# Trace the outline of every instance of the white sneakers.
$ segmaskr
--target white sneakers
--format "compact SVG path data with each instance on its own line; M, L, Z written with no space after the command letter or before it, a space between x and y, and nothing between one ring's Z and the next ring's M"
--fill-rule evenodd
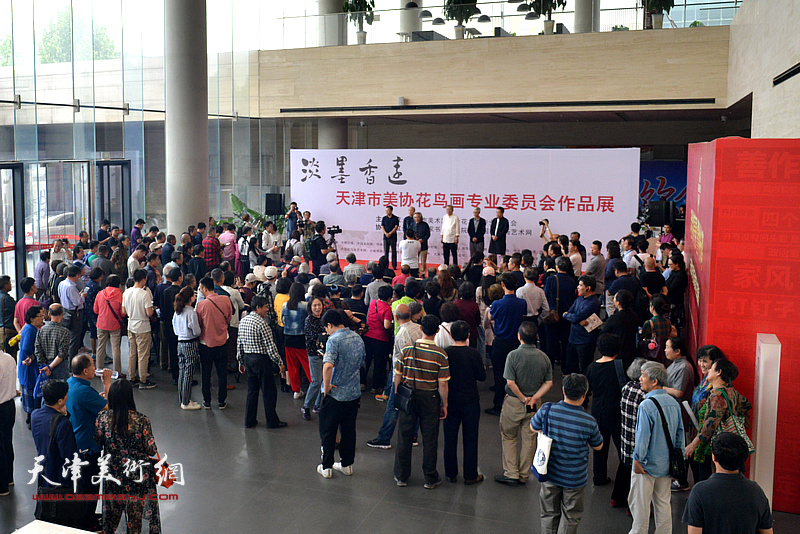
M333 464L333 469L342 473L347 476L353 476L353 469L352 465L344 467L341 464L341 462L337 462ZM332 478L332 469L324 469L321 463L317 468L317 472L324 478L328 479Z
M332 469L328 468L329 469L324 469L322 465L323 464L319 464L317 468L317 472L324 478L328 479L332 478Z
M341 464L341 462L335 462L333 465L333 469L334 469L344 474L344 475L351 476L353 475L353 469L352 465L344 467Z
M202 407L199 403L192 401L191 401L187 404L181 404L181 409L189 411L192 410L198 410L202 408Z
M301 390L297 392L296 391L293 395L293 398L296 400L301 398L303 397L305 393Z

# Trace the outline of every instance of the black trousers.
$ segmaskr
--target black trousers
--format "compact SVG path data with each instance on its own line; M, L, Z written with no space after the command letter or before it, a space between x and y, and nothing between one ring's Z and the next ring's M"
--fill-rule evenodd
M213 347L209 347L201 343L199 347L200 353L201 373L202 377L201 386L204 401L207 405L211 403L211 380L212 366L215 366L218 379L218 403L225 403L227 396L227 355L225 351L225 346Z
M8 489L8 484L14 480L14 471L13 467L14 461L13 436L13 430L16 412L14 399L13 398L8 401L0 404L0 493L5 493Z
M566 360L569 332L572 324L562 319L554 324L545 324L544 327L546 342L546 352L550 359L552 364L559 363L562 365L562 371Z
M165 323L165 331L167 339L169 358L169 366L173 381L177 382L179 374L178 353L178 337L174 332L171 323Z
M373 373L372 388L383 391L387 381L387 366L392 350L392 343L389 341L383 341L364 336L364 341L366 354L364 367L361 368L361 382L368 386L368 375L370 364L374 362Z
M593 362L596 345L596 342L582 344L574 344L570 343L567 348L566 362L562 366L563 374L576 373L580 373L585 375L589 365Z
M442 243L443 249L444 264L450 265L450 257L452 253L453 264L458 266L457 251L458 247L457 243Z
M83 318L84 310L65 310L62 324L67 327L70 332L70 342L69 351L70 361L78 352L83 344Z
M439 420L440 414L440 397L438 390L430 391L415 390L412 394L409 404L409 414L399 409L398 430L394 475L398 480L407 481L411 473L411 462L413 438L417 427L417 422L419 418L419 432L422 438L423 458L422 466L426 482L435 482L440 478L436 468L438 451Z
M386 256L388 261L390 258L394 270L398 269L397 268L397 239L396 234L391 238L383 237L384 256ZM389 255L391 249L391 259Z
M618 453L621 449L620 424L610 425L606 422L598 420L598 426L603 439L602 449L593 451L593 480L595 484L603 482L607 477L607 464L612 438L617 449Z
M449 404L447 417L443 422L444 448L444 461L445 477L454 479L458 474L458 467L457 452L459 427L462 431L463 463L463 474L464 480L476 480L478 475L478 439L479 435L480 405L479 399L467 404Z
M322 465L324 469L332 468L334 461L334 454L336 446L336 434L340 432L339 452L342 466L347 467L354 463L356 444L356 421L360 403L360 398L349 401L338 401L329 395L325 395L320 405L319 420L319 430L322 448Z
M245 426L250 427L256 424L258 408L259 391L261 391L267 427L275 427L280 421L276 412L277 392L274 375L271 369L268 355L260 354L244 353L244 360L247 376L247 390L245 414Z
M519 339L508 340L504 340L496 338L493 343L491 356L495 389L493 400L493 408L501 411L505 392L506 381L503 376L507 355L513 350L519 347Z

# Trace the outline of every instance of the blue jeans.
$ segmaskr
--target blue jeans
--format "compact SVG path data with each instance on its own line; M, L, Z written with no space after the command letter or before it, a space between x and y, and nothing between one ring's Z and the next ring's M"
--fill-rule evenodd
M386 409L382 426L379 431L377 439L379 442L389 444L393 436L396 426L399 414L399 412L395 405L395 399L394 374L392 371L387 380L387 385L389 388L389 393L386 405Z
M321 357L309 357L309 363L311 378L311 384L306 395L303 408L306 409L313 408L319 408L321 399L321 394L323 361Z

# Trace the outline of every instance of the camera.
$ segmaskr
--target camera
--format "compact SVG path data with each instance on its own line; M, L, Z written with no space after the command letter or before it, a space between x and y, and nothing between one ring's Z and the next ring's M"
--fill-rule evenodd
M544 219L540 221L539 222L540 226L546 226L544 225L549 224L549 220L548 219Z
M329 226L327 229L329 234L332 236L342 233L342 232L341 228L337 225L335 226Z
M304 229L307 224L307 223L304 219L298 221L297 224L298 229Z

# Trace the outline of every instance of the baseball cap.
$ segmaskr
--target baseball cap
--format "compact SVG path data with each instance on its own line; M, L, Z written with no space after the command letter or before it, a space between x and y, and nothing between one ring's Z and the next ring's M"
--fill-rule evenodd
M156 250L160 248L162 248L162 244L157 242L152 242L154 243L151 243L149 248L150 252L154 252Z
M495 276L495 272L494 268L488 266L483 269L482 276Z
M245 284L257 281L257 278L255 274L253 273L248 273L245 278Z
M292 261L293 262L303 263L302 262L302 258L299 256L293 256Z
M267 280L271 280L276 278L278 273L277 268L274 266L268 266L265 270L265 276Z

